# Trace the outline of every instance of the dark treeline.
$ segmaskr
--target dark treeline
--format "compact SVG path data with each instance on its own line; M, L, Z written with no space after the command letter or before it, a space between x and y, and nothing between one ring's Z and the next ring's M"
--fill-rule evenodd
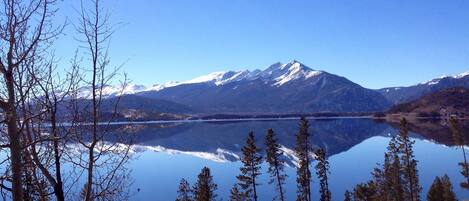
M254 119L271 118L290 118L313 117L321 118L334 117L345 117L368 116L374 116L375 114L376 113L368 112L319 112L315 113L300 113L278 114L215 114L196 117L190 118L193 119L200 119L204 120L217 119L243 119L250 118Z
M409 136L407 119L401 119L398 135L392 137L384 154L384 162L374 169L371 174L373 178L368 181L358 184L352 189L344 192L344 201L419 201L425 199L431 201L457 201L451 181L447 175L437 176L427 193L425 198L421 198L422 190L420 184L417 166L418 162L415 158L413 151L414 142ZM239 181L231 188L229 201L255 201L260 200L256 188L259 184L258 179L259 175L263 173L261 169L261 163L265 160L268 166L267 172L270 178L268 184L272 185L272 190L276 192L272 200L286 201L285 188L285 180L287 176L284 171L283 151L272 129L268 129L264 142L266 147L264 160L260 150L256 145L253 133L249 133L245 145L242 149L241 161L243 165L240 169ZM320 148L313 148L310 141L309 124L306 118L302 117L299 126L299 130L296 136L296 145L295 149L296 163L297 201L311 201L315 195L321 201L329 201L334 200L329 188L329 164L325 150ZM216 200L212 198L201 199L198 195L195 187L191 189L186 181L182 179L178 192L178 200L203 201ZM462 169L461 174L469 181L468 167L463 146L464 142L456 120L452 118L451 125L455 141L463 149L464 161L460 163ZM311 189L312 177L310 167L314 159L316 163L315 167L320 189L314 190L319 195L313 194ZM215 193L216 185L212 183L213 188L206 188L207 192ZM467 187L467 181L462 181L460 186ZM201 181L200 174L197 183ZM213 181L210 175L210 181Z

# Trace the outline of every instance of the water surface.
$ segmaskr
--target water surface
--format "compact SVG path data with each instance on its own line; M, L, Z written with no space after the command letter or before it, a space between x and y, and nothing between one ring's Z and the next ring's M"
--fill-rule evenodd
M209 167L218 186L217 194L220 198L227 200L231 188L236 180L241 164L238 160L248 132L253 131L258 145L264 149L263 141L267 128L273 128L281 144L287 152L285 158L287 165L286 172L289 177L286 182L286 193L288 200L295 200L296 186L296 173L294 160L291 153L294 148L295 140L295 135L298 129L298 120L292 120L264 121L188 122L180 122L145 124L136 125L136 158L129 164L131 169L134 182L130 188L134 195L131 199L135 201L152 200L174 200L180 179L184 178L192 184L196 181L197 175L204 166ZM311 120L311 141L315 147L320 147L327 150L330 164L330 188L334 200L342 200L345 190L352 190L355 185L370 179L370 173L377 165L383 161L383 154L391 136L397 134L396 125L367 119L348 119ZM449 175L459 199L469 198L469 191L463 189L459 186L459 182L463 181L458 164L462 159L462 151L453 146L452 137L448 127L444 121L436 122L420 122L410 124L411 135L416 142L414 149L417 160L421 184L423 188L423 199L435 176ZM268 184L267 167L265 163L262 167L261 183L259 190L260 200L271 200L274 195L274 187ZM313 177L313 198L318 201L318 179Z

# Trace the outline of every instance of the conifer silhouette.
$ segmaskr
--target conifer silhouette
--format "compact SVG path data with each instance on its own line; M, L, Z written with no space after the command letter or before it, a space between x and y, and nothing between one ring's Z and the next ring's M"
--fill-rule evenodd
M299 131L296 137L296 142L295 153L298 159L297 176L297 201L311 201L311 172L309 167L311 162L310 154L309 154L312 149L309 140L310 135L309 132L309 126L310 126L308 121L305 117L301 117L300 122Z
M255 201L259 200L258 199L257 192L256 188L259 184L257 180L259 175L261 174L260 170L261 170L262 157L260 154L260 149L255 145L255 141L253 132L250 132L246 141L246 145L242 149L243 157L242 155L241 161L243 165L240 169L241 173L237 177L239 183L238 183L246 197Z
M239 190L238 185L239 184L235 184L230 191L230 195L229 200L232 201L245 201L246 199L245 195Z
M193 188L194 198L195 201L215 201L217 196L218 195L214 192L217 190L217 185L214 183L213 178L208 167L204 167L201 171L202 172L198 175L198 179Z
M316 168L316 173L319 179L320 185L320 190L319 188L320 194L320 201L331 201L331 193L328 187L329 162L327 160L326 152L322 149L318 149L316 152L316 156L317 164L315 168Z
M189 184L185 179L181 179L178 189L177 194L178 192L178 198L177 196L176 201L192 201L192 191Z
M451 129L453 136L453 140L455 144L455 145L460 146L463 156L463 161L458 164L461 166L461 174L466 178L466 182L461 182L460 186L466 189L469 189L469 164L467 161L465 150L464 148L465 140L462 134L457 121L455 118L451 117L450 119L450 123Z
M400 123L400 129L399 134L396 138L397 143L399 147L399 151L401 163L401 167L403 172L403 184L405 195L405 200L416 201L420 201L420 196L421 188L419 182L417 165L417 161L413 153L413 144L416 142L411 140L408 134L408 124L407 119L403 118Z
M271 178L269 184L275 183L276 189L278 193L278 200L285 201L283 185L285 184L286 173L285 175L284 171L284 161L282 161L280 157L281 157L283 153L278 143L278 139L276 138L273 130L269 129L266 136L265 140L266 148L266 160L269 165L268 172Z
M442 178L436 177L429 190L427 194L427 200L430 201L455 201L457 200L450 180L448 176L444 175Z

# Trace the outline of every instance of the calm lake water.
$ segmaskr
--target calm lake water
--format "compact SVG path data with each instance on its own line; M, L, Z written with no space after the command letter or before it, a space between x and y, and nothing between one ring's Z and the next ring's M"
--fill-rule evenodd
M214 181L218 184L218 197L227 200L231 188L235 182L241 165L238 159L241 154L240 150L249 131L253 131L258 145L263 148L264 137L268 128L273 128L281 144L287 152L285 157L288 166L286 170L288 177L286 185L286 195L289 200L296 200L296 172L291 152L294 148L295 136L298 129L298 120L278 120L273 121L201 122L139 124L136 131L137 137L135 158L129 165L131 169L134 182L130 188L134 194L131 200L138 201L150 200L165 201L175 200L177 187L182 177L188 180L192 185L201 169L205 166L210 168L214 177ZM330 164L330 188L334 200L342 200L345 190L352 190L355 185L368 180L374 167L383 161L383 156L391 135L397 134L396 125L380 122L369 119L328 119L326 120L310 120L312 137L311 142L317 147L321 147L327 150ZM411 135L416 142L414 148L415 155L419 162L418 167L424 198L435 176L449 175L459 199L469 198L469 191L461 188L459 184L463 179L458 164L462 159L462 151L453 146L451 134L448 127L444 121L420 122L410 124ZM274 194L274 187L268 184L267 166L264 164L262 168L261 184L259 190L260 200L271 200ZM318 180L314 176L313 181L313 196L316 201L319 197Z

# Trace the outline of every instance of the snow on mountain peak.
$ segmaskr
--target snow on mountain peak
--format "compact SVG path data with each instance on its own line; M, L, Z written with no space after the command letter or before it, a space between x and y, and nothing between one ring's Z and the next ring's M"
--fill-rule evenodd
M280 86L290 81L295 80L300 78L307 79L317 75L322 72L313 70L299 62L295 60L290 62L285 64L278 62L271 65L265 70L258 70L258 69L251 71L247 70L243 71L225 71L215 72L195 78L191 80L183 82L177 83L180 84L209 83L212 83L218 86L226 84L237 81L258 79L259 78L263 80L267 83L273 82L272 86Z
M469 71L465 71L467 72L464 72L455 76L452 77L459 79L460 78L461 78L465 77L469 75Z
M307 79L313 77L322 73L322 71L317 71L310 68L295 60L285 64L278 62L273 64L264 70L256 69L252 71L247 70L241 71L222 71L210 73L187 81L181 82L176 82L172 84L166 85L156 85L159 87L153 87L153 90L160 90L165 88L179 85L183 84L206 83L212 83L218 86L238 81L249 80L261 79L268 83L273 82L272 86L280 86L290 81L295 80L300 78Z
M155 84L151 87L150 87L143 91L158 91L168 87L171 87L176 86L180 84L180 82L174 81L169 81L171 82L167 82L163 84Z
M224 76L227 72L221 71L220 72L216 72L210 73L209 74L198 77L195 78L188 81L183 82L181 83L188 84L197 83L212 82L216 82L222 80Z
M101 92L103 97L113 97L122 95L133 94L144 91L148 90L147 86L141 85L132 84L131 84L124 85L120 85L116 86L108 85L102 87L102 92ZM77 95L78 98L86 98L84 99L92 98L92 91L91 87L81 87L78 92Z
M219 85L227 84L227 83L241 80L249 76L250 72L246 70L247 71L225 71L215 72L195 78L191 80L180 83L183 84L204 83L210 82L213 83L218 86Z
M163 84L158 84L148 87L141 85L133 85L135 84L127 85L123 90L121 86L105 86L103 89L103 96L110 97L127 94L133 94L146 91L157 91L176 86L185 84L206 83L210 83L219 86L238 81L247 81L259 79L264 81L264 82L278 87L294 80L301 79L305 80L318 75L322 73L322 71L317 71L310 68L295 60L285 64L278 62L271 65L264 70L256 69L252 71L247 70L241 71L221 71L210 73L206 75L200 76L190 80L181 82L167 82ZM91 93L90 89L84 86L79 93L79 97L84 98L89 98Z
M310 68L295 60L292 61L286 64L284 64L280 67L280 71L278 71L276 76L274 76L273 80L275 81L274 86L280 86L293 80L299 79L302 78L305 80L312 77L316 76L322 73L322 71L317 71Z
M420 85L434 85L439 83L442 79L449 78L459 79L463 78L467 76L469 76L469 71L467 71L462 73L461 73L457 75L452 76L444 75L446 76L441 76L438 78L433 79L425 82L420 83Z

